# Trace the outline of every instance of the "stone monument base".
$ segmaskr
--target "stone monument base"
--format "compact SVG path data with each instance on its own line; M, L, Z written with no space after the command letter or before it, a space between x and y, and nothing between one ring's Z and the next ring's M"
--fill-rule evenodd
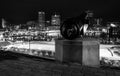
M95 39L87 39L85 40L80 39L76 40L55 40L55 56L56 60L57 60L61 62L69 62L67 63L72 62L76 62L86 66L99 67L100 63L99 58L99 42Z

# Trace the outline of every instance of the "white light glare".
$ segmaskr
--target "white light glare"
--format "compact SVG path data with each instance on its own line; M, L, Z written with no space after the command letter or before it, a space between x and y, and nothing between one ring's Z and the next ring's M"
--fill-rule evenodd
M112 27L116 27L116 25L112 23L109 25Z

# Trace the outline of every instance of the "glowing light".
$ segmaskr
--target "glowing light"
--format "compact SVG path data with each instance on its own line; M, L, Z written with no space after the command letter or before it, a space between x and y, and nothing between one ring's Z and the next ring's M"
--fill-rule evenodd
M109 25L112 27L116 27L116 25L112 23Z
M102 29L103 32L107 32L107 29Z
M86 33L88 28L88 24L86 24L82 27L84 27L84 33Z

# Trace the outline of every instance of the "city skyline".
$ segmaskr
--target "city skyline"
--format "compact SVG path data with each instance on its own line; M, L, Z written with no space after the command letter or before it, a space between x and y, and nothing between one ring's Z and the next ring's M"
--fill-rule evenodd
M38 11L42 11L46 12L46 18L50 20L51 14L52 16L55 12L61 15L61 18L72 17L80 15L80 13L86 10L92 10L94 12L95 16L100 17L102 17L109 20L112 19L118 19L120 18L119 13L120 13L119 9L120 9L118 0L112 1L108 0L104 1L106 0L95 1L97 0L88 1L90 0L81 0L83 1L75 0L77 1L69 0L70 1L66 0L54 0L50 1L46 0L1 0L0 3L0 11L1 9L0 15L0 19L3 18L4 18L11 23L15 23L16 24L21 23L25 23L27 21L33 20L37 20L38 18Z

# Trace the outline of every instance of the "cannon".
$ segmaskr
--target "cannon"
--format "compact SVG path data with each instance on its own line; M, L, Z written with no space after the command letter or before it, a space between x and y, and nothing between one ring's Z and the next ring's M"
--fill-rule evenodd
M80 37L84 36L83 35L83 26L84 24L88 24L89 23L89 19L88 16L87 18L88 14L87 12L83 12L80 16L67 19L63 22L60 28L60 32L63 37L64 38L70 40Z

